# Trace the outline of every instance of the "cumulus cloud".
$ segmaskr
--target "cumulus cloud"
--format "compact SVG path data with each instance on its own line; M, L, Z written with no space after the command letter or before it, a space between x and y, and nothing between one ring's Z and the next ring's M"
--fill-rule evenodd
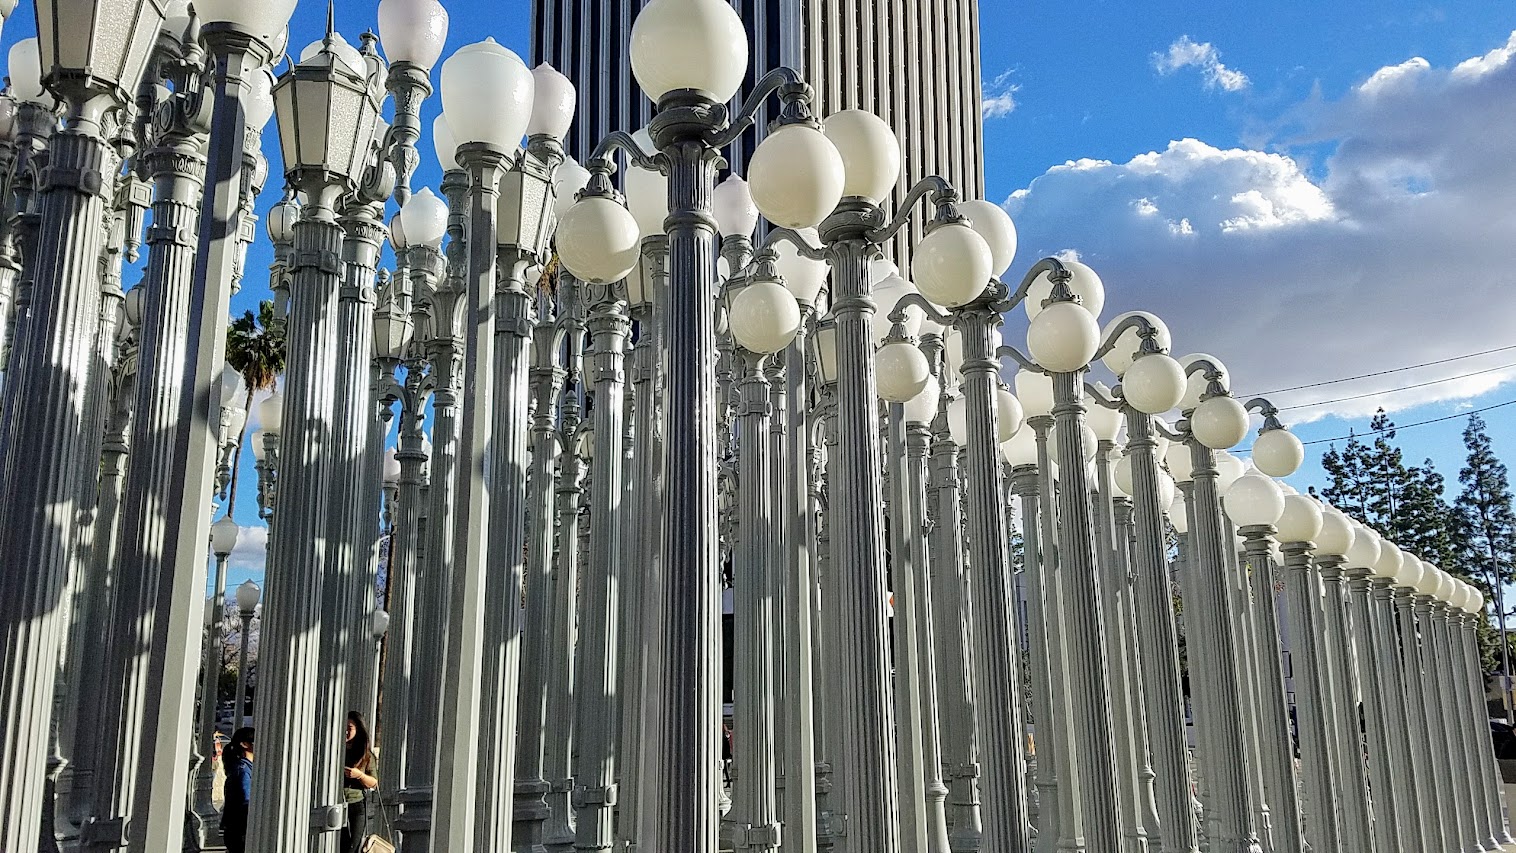
M1014 95L1021 87L1010 82L1012 71L1008 70L983 85L982 116L986 119L998 118L1011 114L1017 106Z
M1185 68L1194 67L1199 69L1208 89L1221 89L1228 92L1236 92L1247 88L1250 83L1249 78L1242 72L1229 68L1221 62L1219 52L1210 42L1196 43L1187 34L1172 42L1166 52L1152 54L1152 63L1159 74L1166 76Z
M265 569L269 530L266 525L242 527L237 543L228 559L228 565L231 570L260 571Z
M1230 365L1238 392L1261 392L1441 359L1510 344L1516 323L1516 197L1516 37L1504 46L1447 69L1415 60L1379 70L1337 100L1300 108L1300 132L1263 150L1221 148L1188 138L1122 162L1079 159L1052 168L1005 202L1020 228L1023 268L1041 256L1073 248L1102 274L1108 293L1106 315L1142 307L1167 318L1179 350L1213 352ZM1516 354L1506 352L1411 372L1278 394L1295 422L1333 414L1349 416L1484 393L1516 378ZM1332 151L1317 173L1309 170L1290 151L1307 144ZM1401 392L1346 401L1343 397L1399 388Z

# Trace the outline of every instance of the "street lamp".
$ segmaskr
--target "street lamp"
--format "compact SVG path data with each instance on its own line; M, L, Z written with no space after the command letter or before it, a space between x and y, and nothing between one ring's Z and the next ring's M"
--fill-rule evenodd
M222 665L223 627L222 612L225 606L227 561L238 541L241 529L230 516L224 516L211 525L210 547L216 562L215 582L212 586L213 593L206 614L201 676L198 751L201 759L195 777L193 817L197 839L203 848L216 845L219 831L212 795L216 770L212 757L216 755L216 711Z
M236 589L235 598L240 617L238 670L233 728L243 727L246 717L246 709L245 705L247 686L249 645L251 636L251 623L258 608L262 589L254 582L248 579Z

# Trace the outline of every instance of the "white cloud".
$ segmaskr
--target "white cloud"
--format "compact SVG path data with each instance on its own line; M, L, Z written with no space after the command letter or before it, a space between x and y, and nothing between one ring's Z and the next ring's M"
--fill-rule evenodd
M1260 392L1440 359L1509 344L1516 324L1516 185L1516 36L1505 46L1450 69L1408 62L1376 72L1336 102L1301 107L1302 134L1264 150L1223 149L1189 138L1123 162L1078 160L1055 166L1006 201L1020 232L1023 268L1036 258L1073 248L1102 274L1108 293L1106 316L1141 307L1167 318L1179 350L1214 352L1230 365L1238 392ZM1516 379L1516 369L1501 369L1384 396L1337 402L1339 398L1458 376L1516 361L1508 352L1409 373L1278 394L1279 405L1322 404L1288 413L1297 422L1331 413L1351 416L1482 393ZM1288 145L1318 143L1333 151L1315 175L1302 166Z
M1249 78L1242 72L1229 68L1221 62L1219 51L1209 42L1197 43L1187 35L1183 35L1169 46L1166 52L1152 54L1152 62L1158 73L1165 76L1187 67L1199 68L1208 89L1221 89L1228 92L1236 92L1247 88L1250 83Z
M1003 117L1012 113L1016 109L1015 93L1020 90L1020 86L1010 83L1011 71L1007 70L983 85L982 114L983 118L988 119Z
M267 526L246 526L241 529L237 543L230 555L228 561L229 568L233 570L254 571L263 571L265 567L269 531Z

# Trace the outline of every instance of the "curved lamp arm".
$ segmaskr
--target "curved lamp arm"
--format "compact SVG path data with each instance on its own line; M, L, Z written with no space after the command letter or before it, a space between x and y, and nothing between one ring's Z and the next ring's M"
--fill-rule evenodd
M1147 354L1147 343L1156 337L1158 330L1148 319L1140 314L1135 314L1126 318L1113 329L1097 350L1092 360L1100 359L1111 352L1125 331L1136 328L1143 343L1143 353ZM1159 352L1155 341L1154 342L1152 352Z
M1055 294L1059 285L1066 282L1071 275L1063 263L1056 258L1048 257L1042 259L1029 270L1016 290L1004 303L1005 307L1000 310L1007 310L1025 301L1033 284L1042 274L1048 273L1055 286Z
M1221 368L1209 359L1197 359L1188 366L1185 371L1186 379L1198 373L1203 373L1208 382L1207 391L1201 396L1202 400L1215 396L1222 396L1229 393L1221 384L1220 379L1222 375Z
M939 223L957 222L963 219L957 212L958 192L948 181L938 176L928 176L912 187L903 200L890 222L867 233L867 239L874 243L883 243L894 237L907 223L917 204L930 193L938 209L935 221Z
M920 292L911 292L902 296L895 304L888 316L891 321L898 324L903 322L906 318L905 310L910 307L916 307L922 310L926 317L943 326L950 326L955 324L955 316L943 311L929 301Z
M1121 410L1124 405L1124 400L1114 395L1108 395L1100 391L1098 387L1092 383L1086 382L1084 388L1087 396L1095 401L1104 408L1115 410Z
M1184 441L1186 437L1183 430L1176 431L1169 429L1167 424L1160 418L1152 416L1151 420L1155 433L1173 442L1180 442Z
M1049 372L1012 346L1003 344L996 351L996 358L1011 358L1023 369L1040 374L1049 375Z
M813 246L798 232L789 228L773 228L768 234L759 248L758 252L768 251L781 242L787 242L794 246L800 255L810 260L819 261L827 260L827 253L824 247Z
M1243 408L1250 413L1256 411L1264 417L1264 423L1260 432L1266 432L1285 428L1279 418L1279 409L1270 401L1262 397L1257 397L1248 401Z
M611 156L614 151L620 150L627 154L632 166L653 171L663 171L659 153L645 151L631 135L624 131L613 131L600 141L588 159L586 165L592 176L589 186L594 187L597 177L608 183L608 177L616 171L616 165Z
M778 93L782 103L781 115L778 121L779 125L800 124L817 125L811 113L813 90L795 70L787 67L779 67L767 73L759 82L725 129L716 132L707 138L707 143L714 148L722 148L736 140L750 127L756 123L756 113L770 95Z

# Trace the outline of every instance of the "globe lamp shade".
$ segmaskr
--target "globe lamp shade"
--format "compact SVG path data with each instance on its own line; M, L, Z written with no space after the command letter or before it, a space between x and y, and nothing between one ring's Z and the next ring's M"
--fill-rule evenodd
M390 448L385 451L383 462L383 482L387 485L397 485L401 475L401 464L397 456L396 448Z
M842 193L844 197L861 197L877 205L889 197L899 180L901 165L901 148L895 133L885 121L872 113L863 110L851 109L832 114L823 122L823 131L836 147L844 162L844 181Z
M763 139L750 158L747 173L754 202L763 216L779 226L798 229L816 226L834 210L842 197L845 180L845 166L837 147L818 129L800 123L778 127Z
M1122 422L1121 414L1118 409L1109 408L1095 401L1090 401L1087 405L1086 419L1099 440L1103 442L1114 442L1119 434ZM1097 381L1096 388L1104 394L1109 394L1109 390Z
M801 304L813 307L824 285L830 268L826 261L807 258L788 240L780 240L775 246L776 255L775 268L786 286ZM808 240L817 240L815 229L802 229L798 233Z
M432 130L433 144L438 163L444 171L455 171L461 168L456 159L458 144L447 117L445 113L437 116L433 123Z
M211 526L211 545L213 553L219 557L229 556L236 546L240 532L240 528L234 520L228 516L224 516Z
M998 438L1000 442L1008 441L1020 431L1024 421L1023 409L1019 401L1010 390L1002 387L997 389L996 401L997 405L996 420Z
M1172 476L1180 483L1192 481L1193 467L1193 459L1190 447L1181 442L1171 444L1164 453L1163 459Z
M97 92L112 93L121 101L131 103L165 18L168 0L37 0L35 5L41 77L50 90L61 97L84 99Z
M1161 506L1168 506L1172 504L1178 491L1176 482L1167 472L1160 469L1158 472L1158 487Z
M981 235L962 222L937 225L918 244L912 257L912 278L924 296L934 304L950 308L968 304L984 292L992 276L993 260L989 246Z
M955 444L960 447L965 447L968 442L968 411L967 400L961 395L952 399L949 403L947 411L947 419L950 437Z
M438 0L381 0L377 10L380 39L386 56L392 63L405 62L430 70L440 57L444 48L448 32L449 18L447 11Z
M1094 317L1080 306L1073 303L1057 303L1040 312L1030 323L1027 335L1028 354L1047 370L1057 373L1072 373L1087 366L1098 349L1100 331Z
M286 172L297 184L301 174L324 174L328 181L355 181L366 166L379 118L379 108L364 71L352 68L350 61L341 58L334 38L332 43L298 64L276 84L274 94L280 139Z
M259 69L250 75L249 87L244 104L244 111L246 126L252 129L261 130L265 128L274 114L275 106L273 95L274 77L268 69Z
M742 289L733 300L729 314L731 332L739 345L751 352L768 354L777 352L788 346L798 332L801 320L799 307L793 295L777 281L757 280Z
M194 0L195 11L203 24L227 23L266 40L272 40L283 32L292 17L297 0L260 0L254 3L243 0Z
M1283 513L1285 506L1284 497L1272 479L1259 474L1249 474L1238 478L1225 493L1224 507L1229 518L1240 527L1275 524Z
M441 84L443 108L455 141L459 144L485 143L503 151L515 151L532 117L535 84L531 73L519 56L490 39L460 49L447 59L442 65Z
M1241 459L1225 451L1214 454L1214 464L1217 474L1217 486L1219 494L1225 494L1238 479L1248 472L1246 466Z
M1360 523L1353 522L1354 532L1354 538L1352 544L1343 555L1350 567L1371 569L1378 560L1382 545L1381 538L1376 532Z
M410 196L400 211L399 217L406 244L425 245L435 249L439 248L446 233L448 218L448 205L427 186Z
M669 213L668 178L659 172L641 168L634 165L624 172L624 185L627 207L636 221L640 233L646 236L665 234L665 222Z
M1012 467L1029 466L1035 466L1038 462L1038 457L1035 434L1033 430L1027 429L1021 429L1012 438L1000 444L1001 454L1006 463Z
M1219 359L1204 353L1196 353L1178 359L1186 375L1186 389L1180 404L1181 411L1188 411L1198 406L1210 386L1204 371L1190 369L1198 361L1206 361L1215 366L1219 374L1219 382L1223 390L1229 390L1230 384L1229 376L1225 367Z
M939 408L941 392L940 385L936 377L928 373L927 378L920 391L904 403L903 412L905 421L912 424L929 425L936 415Z
M1116 488L1124 495L1129 497L1134 493L1133 463L1130 454L1123 454L1116 461L1113 467L1113 482Z
M532 72L534 90L532 112L526 130L528 137L543 135L561 141L565 138L573 123L577 104L577 94L573 83L563 74L547 63L540 63Z
M575 203L558 222L556 243L561 262L575 277L587 282L606 283L623 279L640 261L640 236L635 219L627 209L609 197L588 196Z
M1398 575L1405 556L1403 551L1392 542L1386 540L1381 543L1379 556L1374 565L1370 567L1374 575L1381 578L1392 579Z
M1027 370L1021 370L1014 377L1015 392L1022 405L1025 415L1029 417L1050 415L1054 404L1052 381L1051 377L1043 373Z
M1182 495L1169 505L1168 515L1170 523L1178 534L1183 535L1188 533L1188 510Z
M1134 325L1124 330L1116 340L1108 353L1102 357L1102 363L1117 376L1121 378L1140 356L1143 341L1138 326ZM1119 315L1109 322L1102 331L1102 340L1108 340L1122 324L1135 317L1141 317L1156 330L1154 340L1161 352L1168 352L1172 344L1171 335L1165 323L1154 314L1143 311L1130 311Z
M245 613L251 613L257 608L261 595L261 589L255 582L248 580L237 587L235 597L239 610Z
M267 449L265 445L265 438L266 432L259 430L252 433L250 437L251 447L255 462L261 462L265 461L267 453Z
M1253 444L1252 459L1260 471L1273 477L1288 477L1298 470L1304 459L1304 448L1301 440L1286 429L1271 429L1261 433Z
M553 177L554 211L556 218L560 220L576 201L577 194L585 189L591 177L589 170L572 159L567 159L556 168Z
M372 614L370 628L371 635L375 641L382 640L387 633L388 628L390 624L390 616L386 610L380 609L376 609Z
M12 95L20 101L38 104L51 104L53 100L42 81L42 70L39 44L36 38L27 38L17 42L11 47L8 57L8 70L11 81Z
M1192 413L1190 419L1191 430L1197 440L1211 449L1226 449L1236 446L1245 438L1248 430L1248 415L1242 404L1229 396L1216 396L1201 402Z
M748 35L735 9L723 0L650 0L633 21L630 37L630 58L632 71L639 85L651 100L657 104L667 93L682 90L698 90L720 104L730 101L740 88L748 69Z
M1182 368L1177 361L1165 354L1152 353L1138 358L1125 370L1121 380L1121 388L1124 399L1140 412L1151 415L1159 414L1170 410L1179 404L1185 390L1185 379Z
M275 392L259 403L257 413L259 423L263 432L276 435L282 431L283 399L281 393Z
M1418 595L1434 598L1441 585L1440 578L1441 572L1440 568L1426 561L1422 561L1422 573L1414 589Z
M1070 291L1079 298L1079 304L1094 317L1098 318L1105 302L1105 292L1102 280L1090 266L1078 261L1068 260L1062 262L1070 277L1067 285ZM1044 303L1052 296L1053 284L1050 272L1044 272L1034 280L1023 303L1029 319L1033 319L1045 309Z
M720 234L724 237L751 237L758 225L759 211L753 200L749 185L744 179L734 174L716 186L712 198L712 210Z
M1320 504L1310 497L1296 494L1290 494L1283 497L1284 509L1276 524L1277 538L1283 542L1316 542L1324 524L1324 513Z
M1005 275L1014 259L1018 243L1017 230L1009 214L1000 206L986 200L972 200L957 204L958 213L967 219L971 228L982 237L990 248L992 257L991 270L993 276L997 277Z
M892 332L894 327L893 315L899 306L900 301L910 294L919 292L915 285L896 275L875 284L873 293L876 309L871 320L875 345L882 345ZM920 334L924 313L920 306L905 306L903 327L907 336L916 338Z
M930 369L926 358L919 348L907 342L897 342L884 345L875 353L875 361L879 396L888 402L903 403L913 399L925 389L930 378Z

